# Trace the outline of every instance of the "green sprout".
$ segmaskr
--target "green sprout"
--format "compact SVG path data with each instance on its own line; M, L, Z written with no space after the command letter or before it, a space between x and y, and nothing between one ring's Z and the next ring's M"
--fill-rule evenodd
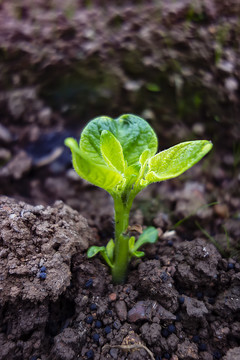
M210 151L212 143L206 140L192 141L183 142L157 154L158 142L155 132L147 122L138 116L127 114L115 119L104 116L96 118L89 122L82 132L79 144L74 138L66 138L65 143L71 150L74 169L80 177L97 186L104 189L113 197L115 213L115 238L110 240L106 246L91 246L86 254L90 258L100 253L111 269L113 283L123 283L127 274L128 265L132 257L144 257L144 252L138 249L146 243L156 243L158 236L157 228L150 227L145 230L136 241L134 236L129 236L129 215L133 201L138 193L152 183L166 180L178 176L191 167Z

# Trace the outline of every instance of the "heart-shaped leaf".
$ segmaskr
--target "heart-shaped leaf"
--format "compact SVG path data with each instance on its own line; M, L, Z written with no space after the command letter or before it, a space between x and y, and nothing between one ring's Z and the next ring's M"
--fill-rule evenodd
M127 163L128 166L138 163L141 155L146 149L149 149L151 157L156 153L158 144L156 134L148 123L140 117L131 114L121 115L118 119L113 119L105 116L99 117L89 122L82 132L80 142L80 149L93 161L99 164L104 164L105 162L100 149L100 139L103 131L106 130L113 134L122 146L124 159Z

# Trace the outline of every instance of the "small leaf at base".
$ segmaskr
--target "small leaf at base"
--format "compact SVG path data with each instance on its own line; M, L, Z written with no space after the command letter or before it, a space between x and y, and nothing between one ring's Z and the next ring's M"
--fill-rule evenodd
M106 249L104 246L100 247L96 246L92 246L88 249L87 253L87 257L90 258L91 258L99 253L100 253L103 258L106 262L112 269L113 265L111 261L108 257Z
M135 244L133 251L135 252L137 250L142 246L145 244L150 243L154 243L157 241L158 237L158 231L156 228L152 227L148 227L148 228L143 231L143 232L139 237L136 243Z
M114 252L115 243L114 243L113 239L110 239L106 246L106 252L108 257L111 262L113 262L113 258Z
M135 237L133 236L129 238L129 252L132 253L134 247L135 241Z
M90 258L96 255L100 252L106 249L105 248L103 245L102 247L96 246L92 246L88 249L87 253L87 257Z
M137 251L133 252L132 256L134 256L138 258L142 257L146 254L142 251Z

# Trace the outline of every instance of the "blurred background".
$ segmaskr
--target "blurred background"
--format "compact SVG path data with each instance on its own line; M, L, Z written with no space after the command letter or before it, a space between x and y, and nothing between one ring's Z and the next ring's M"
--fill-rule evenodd
M209 212L219 219L239 221L240 113L240 0L204 0L200 1L184 0L139 1L67 0L27 0L17 1L1 0L0 6L0 193L35 204L51 204L57 199L61 199L84 214L89 211L94 221L109 212L105 205L102 215L96 209L105 204L106 194L98 190L94 190L85 183L77 178L71 166L70 151L63 146L64 139L70 135L79 139L81 130L88 121L97 116L104 115L115 117L125 113L133 113L149 121L158 134L160 150L185 140L208 139L213 141L214 148L206 160L188 173L193 182L188 187L179 180L174 180L167 185L151 189L151 193L144 193L148 200L153 192L156 200L158 196L167 203L167 208L184 218L206 204L216 202L213 208L205 206ZM180 195L176 195L179 189L184 190L188 199L184 209L179 203ZM97 192L97 206L91 210L91 197L85 189ZM195 191L201 201L196 206L196 197L192 200Z

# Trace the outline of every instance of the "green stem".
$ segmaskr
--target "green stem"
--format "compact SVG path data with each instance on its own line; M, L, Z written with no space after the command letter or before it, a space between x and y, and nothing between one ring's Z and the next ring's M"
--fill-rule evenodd
M125 235L128 227L129 221L129 215L132 203L132 201L124 204L120 197L114 197L115 217L115 241L114 258L114 262L112 270L112 278L114 283L119 284L124 282L126 277L127 273L129 258L129 247L128 240L129 242L129 237Z

